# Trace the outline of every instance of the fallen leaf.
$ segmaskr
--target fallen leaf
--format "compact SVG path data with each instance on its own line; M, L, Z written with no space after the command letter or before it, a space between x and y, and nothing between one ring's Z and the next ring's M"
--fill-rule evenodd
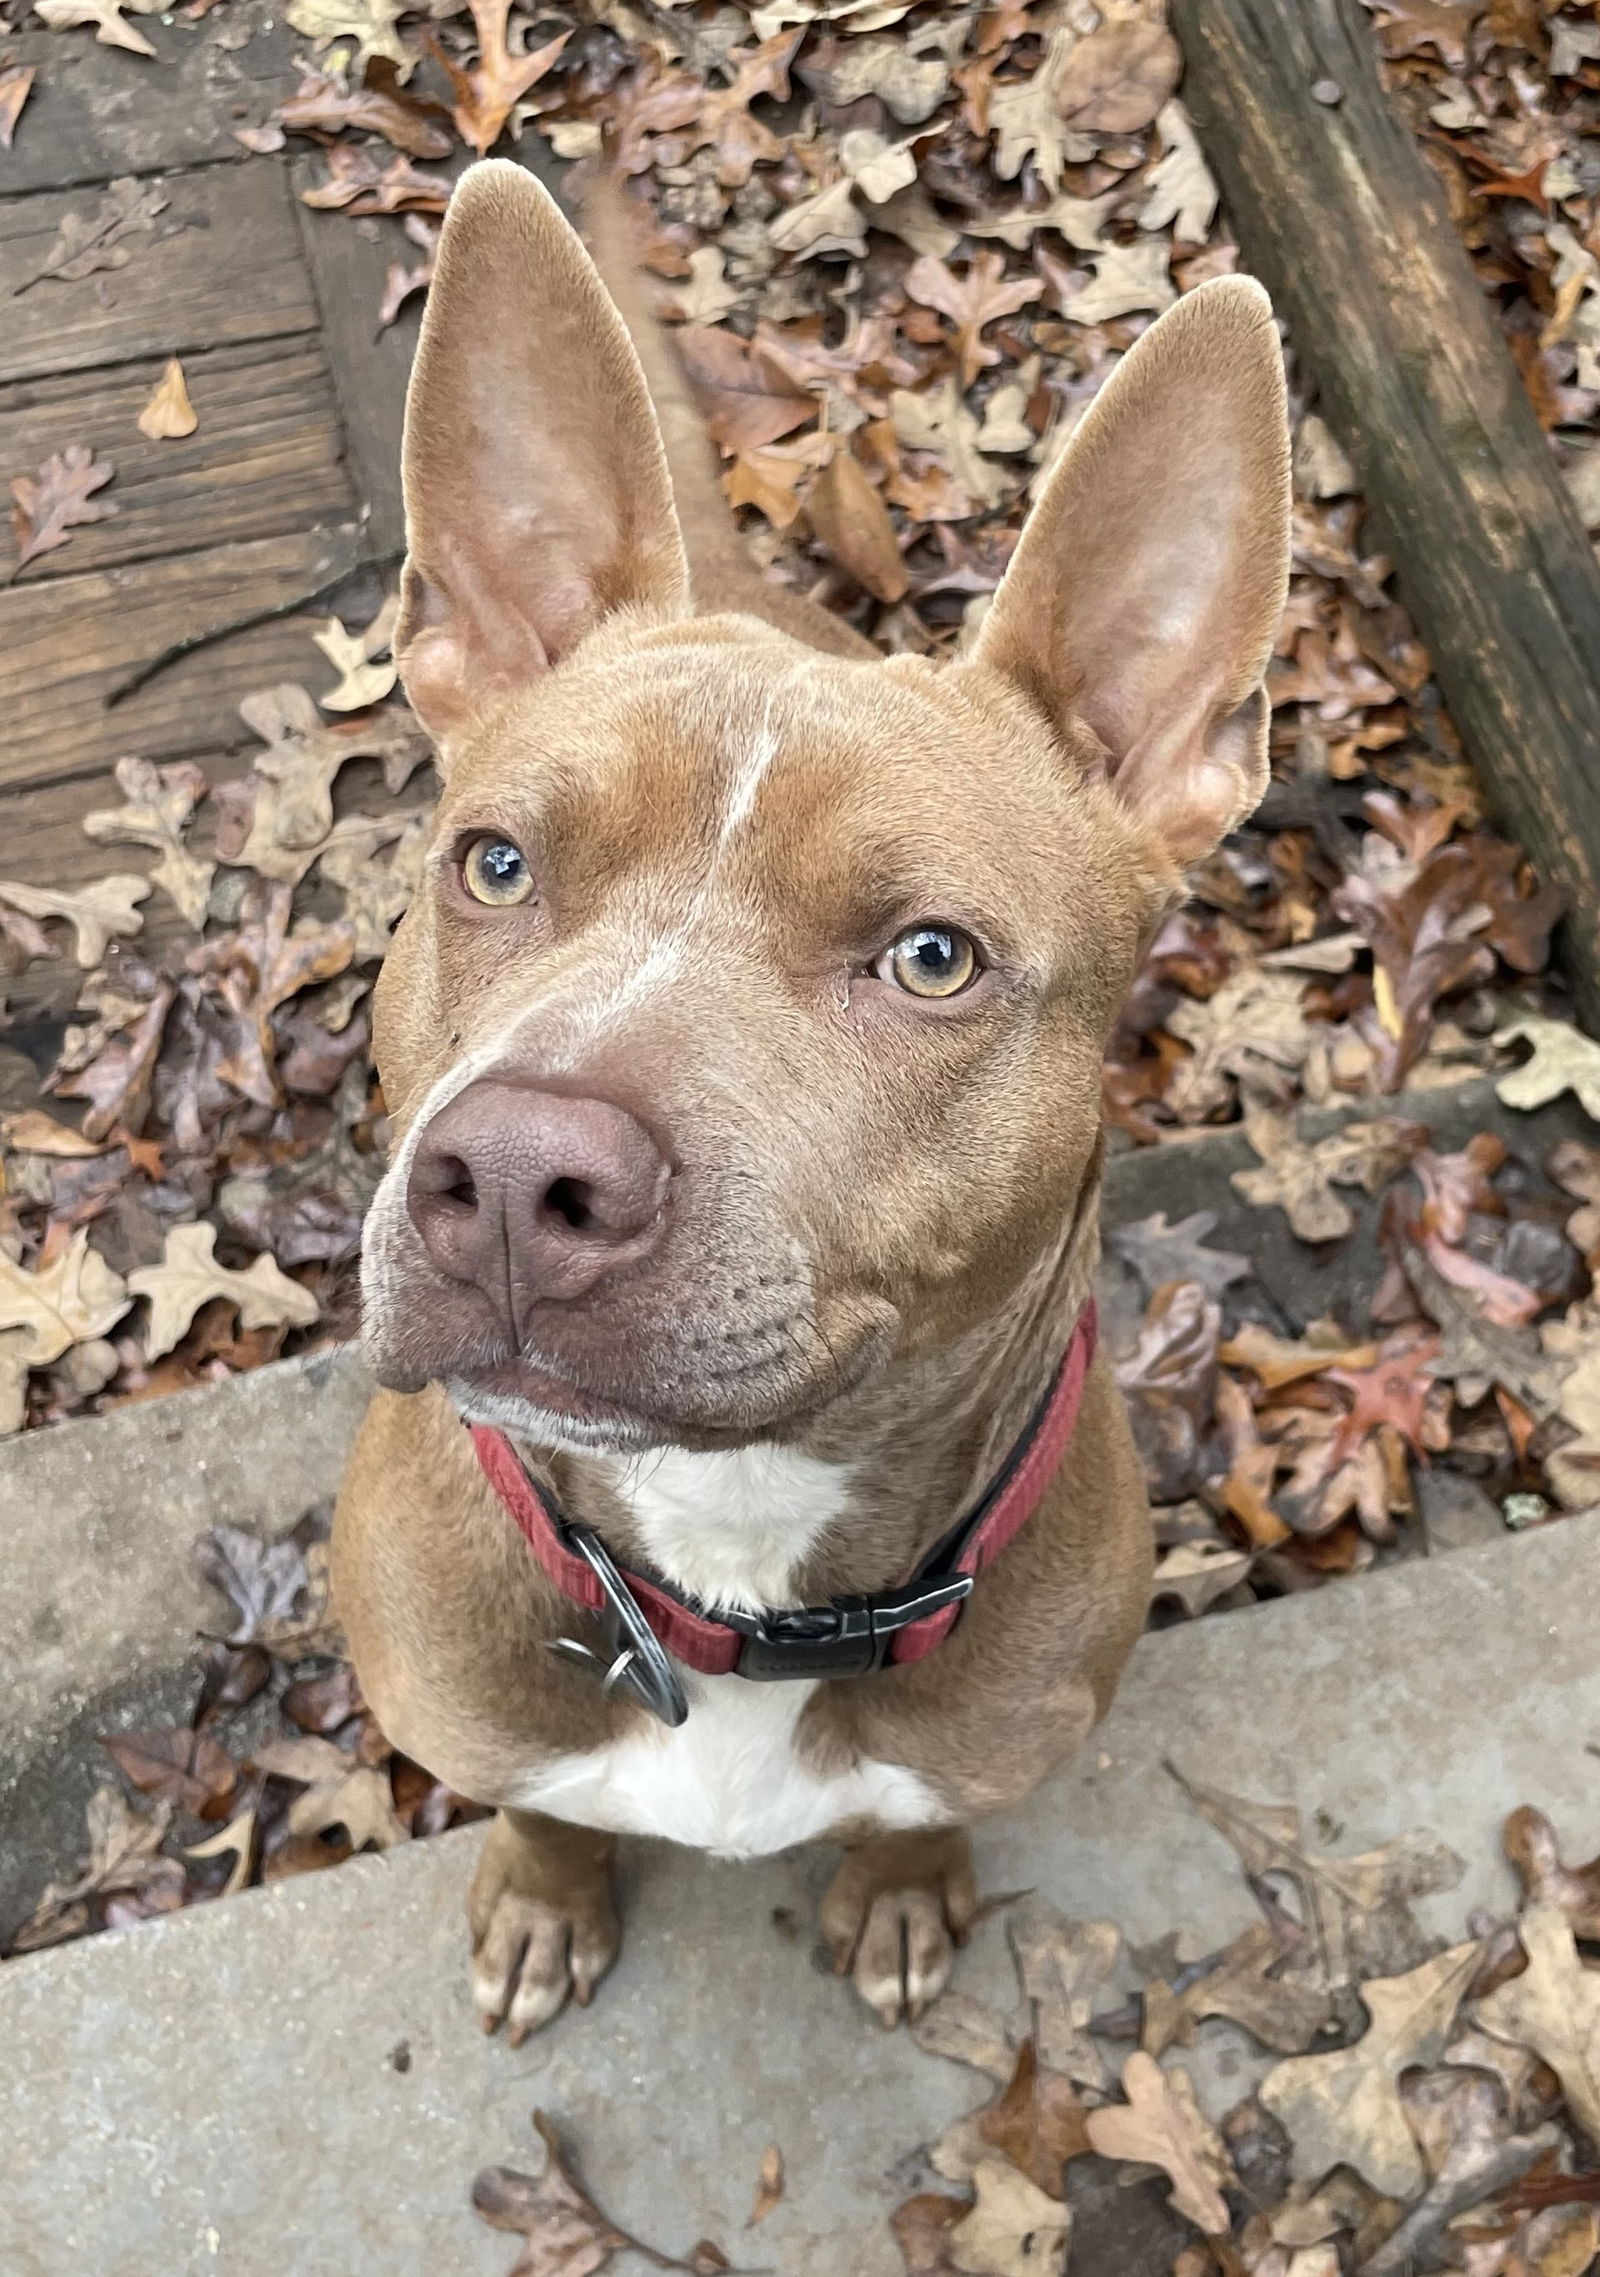
M998 2013L973 1996L959 1991L940 1994L910 2027L913 2042L925 2052L970 2065L1003 2084L1013 2077L1016 2055L1004 2023Z
M979 253L968 264L965 274L958 278L944 262L927 255L910 264L903 281L904 289L915 299L949 317L955 326L961 388L968 388L981 370L1001 362L1001 351L980 337L986 326L1036 300L1043 288L1036 278L1005 280L1003 259L995 253Z
M452 136L436 122L440 107L402 98L382 84L360 83L350 86L331 74L303 65L299 87L271 113L271 128L307 134L336 134L347 128L376 133L410 157L437 161L451 155Z
M396 26L405 9L404 0L291 0L285 12L288 23L321 50L337 40L349 39L355 43L352 68L359 72L375 56L393 63L398 81L405 83L421 58L400 39Z
M90 1106L84 1117L84 1136L99 1141L119 1127L126 1133L137 1133L142 1127L148 1108L152 1081L175 991L171 981L159 980L147 1001L129 1003L126 1020L119 1032L109 1033L84 1058L69 1065L64 1056L48 1085L58 1096L88 1100Z
M0 1332L0 1438L22 1430L26 1421L30 1369L27 1355L32 1339L27 1331L13 1329Z
M1427 1362L1427 1371L1438 1380L1455 1384L1457 1397L1465 1407L1475 1405L1498 1383L1541 1421L1558 1410L1563 1380L1571 1371L1572 1361L1548 1352L1537 1335L1525 1326L1496 1323L1473 1290L1453 1287L1422 1252L1408 1246L1404 1254L1405 1275L1422 1306L1443 1332L1440 1349Z
M1059 191L1065 164L1087 162L1096 147L1087 135L1070 131L1063 118L1058 97L1059 85L1078 35L1068 24L1058 23L1048 31L1042 55L1031 75L1015 83L993 85L990 98L990 123L996 140L992 160L995 173L1007 181L1017 178L1029 157L1046 192L1053 196Z
M430 49L450 80L454 96L453 115L457 130L481 157L498 139L513 108L558 60L573 34L569 28L536 49L513 55L507 42L507 25L512 0L467 0L478 36L479 57L470 69L457 64L435 40Z
M409 817L349 818L335 828L319 853L320 875L341 889L344 918L354 931L354 956L358 959L380 959L387 954L390 934L418 889L432 825L428 813ZM387 843L392 846L387 862L379 863L376 852Z
M1377 1344L1348 1345L1334 1323L1315 1324L1303 1340L1281 1338L1256 1322L1246 1322L1219 1350L1219 1358L1225 1365L1249 1367L1268 1392L1332 1368L1361 1369L1371 1366L1378 1356Z
M1351 1124L1308 1146L1299 1137L1293 1117L1246 1101L1244 1127L1263 1167L1231 1174L1231 1184L1254 1207L1282 1207L1294 1232L1309 1243L1340 1239L1351 1231L1355 1220L1347 1205L1331 1190L1335 1184L1361 1186L1370 1196L1402 1170L1425 1139L1425 1127L1388 1117Z
M813 531L823 549L879 601L892 604L904 595L910 583L887 508L858 460L847 447L835 453L808 494L805 509Z
M167 893L188 924L197 931L203 928L215 865L189 852L183 836L208 786L203 769L187 760L160 767L143 758L128 756L116 762L115 779L127 803L119 809L96 809L84 817L82 827L86 835L99 844L129 842L156 850L161 857L152 871L152 881Z
M1136 1271L1147 1301L1161 1284L1176 1281L1199 1283L1208 1298L1217 1301L1234 1282L1251 1276L1251 1264L1245 1256L1204 1246L1218 1221L1216 1211L1197 1211L1172 1224L1164 1210L1138 1221L1107 1231L1106 1245Z
M1218 1542L1179 1544L1163 1553L1151 1580L1151 1601L1167 1597L1176 1598L1191 1619L1203 1613L1247 1577L1254 1562L1253 1551Z
M299 882L333 831L333 787L341 768L353 758L376 758L382 763L386 790L394 797L430 752L411 712L391 706L332 725L321 719L317 705L303 687L288 683L247 696L240 705L241 718L267 745L244 780L218 786L212 795L217 806L216 851L223 862L256 870L263 877L289 887Z
M766 2218L782 2200L785 2184L783 2155L779 2144L771 2143L763 2150L753 2204L745 2227L754 2227Z
M1163 311L1177 300L1178 294L1170 273L1170 243L1164 235L1150 235L1091 256L1092 282L1062 300L1062 313L1076 323L1095 326L1132 313Z
M1086 2127L1092 2149L1108 2159L1159 2166L1172 2182L1168 2201L1206 2235L1225 2236L1232 2225L1220 2186L1235 2179L1221 2138L1201 2114L1186 2074L1177 2069L1167 2074L1152 2056L1140 2049L1129 2056L1121 2073L1125 2104L1104 2106L1087 2114Z
M977 447L982 425L966 404L955 375L949 373L938 388L924 393L897 388L889 400L895 436L908 449L934 452L953 479L953 493L938 518L964 519L978 510L996 507L1007 493L1008 479ZM925 513L920 519L937 518Z
M1075 1922L1038 1898L1028 1898L1009 1916L1008 1933L1023 1993L1034 2006L1034 2042L1040 2066L1090 2087L1104 2088L1109 2081L1104 2059L1089 2030L1094 2006L1116 1963L1121 1941L1116 1925L1103 1921Z
M1398 2090L1402 2072L1438 2061L1460 2004L1477 1970L1481 1948L1475 1941L1453 1947L1400 1976L1363 1982L1359 1993L1371 2019L1369 2029L1351 2048L1289 2058L1267 2075L1259 2090L1260 2101L1289 2133L1292 2174L1297 2181L1315 2185L1337 2165L1347 2164L1384 2195L1409 2201L1426 2187L1426 2172Z
M812 68L805 76L833 104L843 109L867 96L875 96L899 123L910 126L927 123L944 100L950 87L950 65L937 55L918 55L902 40L868 38L854 40L824 69ZM908 12L908 4L881 12L883 22L893 22ZM760 23L771 21L772 10L763 10ZM791 21L802 11L795 7L788 12ZM836 15L844 10L806 11Z
M1130 1420L1155 1500L1172 1503L1191 1489L1204 1433L1208 1429L1217 1390L1216 1357L1222 1314L1198 1282L1174 1282L1160 1285L1152 1296L1133 1351L1115 1364L1116 1380L1128 1399Z
M127 1731L101 1737L101 1742L137 1791L192 1815L216 1816L216 1806L231 1796L237 1783L237 1770L224 1748L210 1736L181 1726Z
M355 217L416 211L431 214L444 213L452 186L446 177L421 171L405 154L396 154L387 165L381 165L373 147L338 144L328 150L326 178L298 192L302 203L320 210L342 210Z
M1304 1005L1308 982L1290 972L1269 971L1250 964L1230 977L1204 1001L1184 1000L1169 1013L1163 1025L1191 1048L1192 1057L1178 1069L1168 1089L1168 1103L1183 1122L1201 1122L1231 1111L1235 1102L1231 1077L1264 1100L1288 1101L1292 1076L1304 1063L1313 1040Z
M305 1657L299 1650L283 1651L327 1632L327 1556L324 1542L305 1543L292 1533L273 1543L229 1525L216 1525L201 1535L194 1546L195 1571L227 1598L236 1620L227 1642L236 1647L260 1644L286 1658Z
M1208 236L1220 196L1182 102L1174 98L1162 106L1154 123L1165 153L1143 178L1147 197L1136 218L1142 231L1161 231L1170 227L1178 240L1201 245Z
M185 1849L185 1857L200 1859L232 1855L236 1861L218 1895L225 1897L233 1895L249 1885L254 1866L258 1832L257 1814L254 1809L246 1809L212 1836Z
M1556 1832L1548 1818L1532 1807L1524 1806L1510 1813L1503 1830L1503 1847L1522 1884L1524 1906L1555 1905L1565 1917L1575 1937L1592 1942L1600 1941L1600 1859L1581 1867L1569 1867L1562 1858Z
M1012 2073L1000 2095L976 2116L977 2133L1050 2197L1062 2198L1064 2163L1090 2148L1085 2109L1070 2079L1040 2066L1035 2044L1030 2038L1019 2045Z
M398 666L389 651L400 604L396 595L386 602L369 625L359 633L350 633L338 618L332 618L311 638L341 677L336 687L316 700L324 711L345 712L365 709L387 697L398 679Z
M11 577L34 559L69 543L71 529L111 518L121 510L115 501L96 499L90 496L113 478L117 470L110 460L96 460L92 447L74 443L44 462L36 479L18 475L11 482L13 528L18 550Z
M17 287L18 292L46 278L78 282L97 270L121 269L132 257L126 238L153 231L155 218L167 208L169 200L155 185L129 177L113 179L92 214L69 212L62 216L56 235L39 270Z
M28 1109L0 1117L0 1145L14 1152L37 1153L66 1159L95 1157L105 1151L105 1143L58 1122L40 1109Z
M1477 2022L1491 2035L1531 2049L1558 2076L1571 2115L1593 2146L1600 2146L1600 1973L1585 1968L1577 1952L1573 1930L1562 1903L1545 1900L1531 1905L1519 1918L1518 1933L1529 1960L1527 1970L1476 2002Z
M1109 134L1138 133L1151 124L1175 90L1183 67L1177 41L1161 23L1130 17L1105 23L1071 47L1055 80L1055 99L1061 117L1072 129Z
M1291 1950L1268 1923L1249 1926L1180 1990L1157 1978L1144 1985L1141 2046L1155 2058L1174 2045L1192 2045L1199 2022L1217 2016L1239 2025L1263 2045L1285 2055L1307 2052L1336 2019L1332 1993L1282 1970Z
M291 1835L316 1837L336 1827L344 1828L353 1852L369 1846L384 1850L409 1838L405 1827L395 1810L387 1771L363 1764L324 1738L306 1735L270 1740L255 1747L251 1759L261 1772L301 1784L305 1790L290 1806L287 1822Z
M319 1316L318 1302L310 1290L284 1275L269 1256L258 1256L246 1270L224 1268L213 1259L217 1228L206 1221L177 1225L167 1234L161 1264L136 1270L128 1277L128 1292L149 1299L151 1310L145 1338L146 1357L152 1359L172 1350L187 1331L199 1307L218 1298L237 1307L241 1330L277 1325L310 1326Z
M153 59L159 52L143 33L127 22L121 11L125 5L140 14L158 13L165 0L33 0L34 11L51 30L61 30L93 23L98 43L123 49Z
M151 880L135 875L114 874L97 879L78 893L31 886L18 881L0 880L0 899L36 918L59 917L74 927L76 962L86 971L103 962L110 938L132 938L144 923L137 907L151 892Z
M809 422L818 411L815 398L797 388L759 346L721 328L690 325L675 333L674 342L701 403L710 437L729 452L759 449Z
M547 2152L544 2167L537 2179L505 2167L485 2168L471 2185L474 2210L494 2228L519 2234L526 2243L509 2277L593 2277L613 2255L631 2248L643 2253L660 2268L685 2268L616 2228L589 2199L568 2170L564 2148L556 2128L541 2110L531 2116Z
M432 284L441 225L423 214L413 212L402 217L402 225L407 236L423 250L423 260L410 266L398 259L390 262L385 275L385 286L378 317L380 331L394 323L404 302L416 291L426 289Z
M199 422L189 397L182 365L178 357L171 357L167 363L160 381L138 417L138 430L150 440L183 438L195 432Z
M1402 1974L1427 1957L1430 1944L1410 1909L1410 1900L1454 1887L1465 1870L1462 1859L1424 1831L1406 1835L1373 1851L1345 1859L1309 1852L1302 1843L1299 1812L1291 1807L1258 1804L1191 1781L1170 1762L1166 1767L1196 1807L1236 1851L1252 1886L1280 1875L1293 1887L1307 1936L1305 1947L1294 1956L1294 1972L1317 1986L1336 1991L1373 1976Z
M951 2267L972 2277L1064 2277L1072 2216L1065 2205L1047 2195L1005 2158L983 2160L974 2170L975 2203L948 2231L948 2251Z
M1409 2277L1420 2268L1446 2267L1455 2257L1451 2224L1461 2215L1487 2201L1559 2149L1563 2137L1552 2125L1526 2136L1513 2136L1507 2121L1499 2081L1483 2073L1437 2071L1402 2085L1401 2096L1407 2119L1423 2153L1428 2176L1427 2188L1384 2242L1362 2262L1362 2277Z
M29 1272L0 1249L0 1330L22 1330L28 1339L24 1355L30 1367L49 1366L76 1345L101 1337L127 1311L132 1297L123 1280L89 1244L88 1231L80 1228L53 1263Z
M952 2266L947 2251L951 2229L971 2211L971 2200L933 2192L920 2192L904 2202L890 2215L890 2228L903 2257L906 2277L950 2277Z
M999 238L1019 252L1028 248L1041 230L1057 233L1073 250L1098 252L1104 249L1104 224L1117 199L1115 192L1092 198L1076 196L1066 190L1059 190L1044 206L1020 206L1007 213L987 213L968 219L964 234L977 239Z
M179 1861L160 1854L160 1846L171 1820L171 1808L160 1806L148 1816L134 1809L115 1785L107 1783L92 1795L86 1808L88 1858L80 1875L64 1883L48 1883L32 1916L15 1935L8 1950L14 1954L35 1950L76 1934L88 1925L86 1900L121 1892L154 1891L180 1903L184 1873Z
M777 250L805 259L836 251L860 258L866 254L866 221L854 199L855 184L845 175L839 181L791 205L769 225L770 242Z
M700 247L688 258L688 284L674 293L668 312L679 320L706 326L714 326L739 305L743 296L740 290L728 282L725 275L725 257L720 248L708 245Z
M1529 1014L1518 1017L1495 1033L1493 1043L1502 1048L1520 1039L1533 1046L1531 1058L1496 1081L1497 1096L1506 1104L1525 1111L1537 1108L1571 1089L1590 1118L1600 1120L1600 1045L1569 1023Z
M36 77L36 66L19 64L11 55L0 57L0 150L9 151L12 147L16 127Z

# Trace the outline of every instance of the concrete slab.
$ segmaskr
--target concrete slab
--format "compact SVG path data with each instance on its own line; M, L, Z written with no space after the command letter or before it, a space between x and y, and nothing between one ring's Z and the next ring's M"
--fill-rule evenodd
M134 1722L171 1720L173 1685L186 1686L196 1630L216 1620L217 1602L192 1573L191 1544L208 1524L225 1521L275 1535L335 1488L370 1389L353 1346L273 1365L212 1386L0 1442L0 1827L28 1831L0 1841L0 1936L37 1893L36 1859L74 1856L94 1766L81 1738Z
M626 1949L596 2003L515 2052L478 2036L465 1996L461 1902L479 1835L471 1830L0 1968L0 2263L7 2277L285 2277L503 2277L515 2250L470 2215L466 2191L482 2163L534 2164L527 2112L542 2103L580 2145L585 2174L611 2215L672 2252L710 2234L736 2259L799 2277L896 2277L900 2266L882 2219L906 2186L895 2165L983 2091L980 2079L878 2031L811 1961L811 1909L831 1861L818 1852L741 1867L639 1845L630 1853ZM1162 1760L1235 1790L1317 1812L1331 1848L1353 1852L1417 1825L1432 1825L1468 1862L1460 1889L1427 1902L1434 1927L1457 1932L1469 1907L1511 1897L1497 1842L1503 1814L1524 1800L1548 1809L1575 1855L1600 1849L1600 1801L1589 1744L1600 1736L1600 1517L1587 1517L1333 1590L1145 1637L1115 1710L1078 1769L981 1834L982 1880L992 1890L1034 1885L1074 1912L1112 1915L1137 1942L1181 1925L1209 1946L1244 1926L1253 1908L1226 1845L1182 1803ZM1139 2193L1118 2192L1073 2277L1167 2277L1175 2241L1135 2221ZM762 2147L772 2139L786 2151L790 2194L755 2239L741 2232ZM992 1921L962 1966L970 1989L1010 1998L1002 1932ZM1253 2067L1226 2028L1207 2061L1214 2098L1243 2090Z

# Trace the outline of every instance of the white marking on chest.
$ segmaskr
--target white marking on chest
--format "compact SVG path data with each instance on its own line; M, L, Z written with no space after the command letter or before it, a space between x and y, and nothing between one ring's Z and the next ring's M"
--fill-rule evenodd
M612 1485L633 1514L646 1563L705 1604L747 1610L794 1602L794 1574L830 1524L840 1516L848 1499L852 1471L785 1447L759 1444L725 1453L696 1453L672 1448L621 1459L607 1466Z
M938 1823L946 1814L925 1781L906 1768L867 1759L840 1772L818 1773L796 1754L796 1726L816 1681L751 1682L737 1676L706 1678L682 1671L691 1706L687 1722L673 1731L653 1725L616 1745L563 1757L528 1774L512 1798L517 1805L618 1833L650 1835L736 1857L768 1854L820 1836L845 1820L862 1817L899 1830ZM799 1602L793 1583L804 1558L849 1498L850 1469L777 1446L758 1445L728 1453L699 1454L673 1449L607 1464L613 1485L630 1505L646 1563L706 1604L748 1609Z
M920 1828L947 1822L949 1815L922 1777L904 1767L868 1759L837 1773L818 1773L801 1760L794 1747L796 1725L816 1682L809 1680L760 1684L735 1676L705 1678L685 1674L691 1713L676 1730L653 1726L612 1746L562 1757L525 1776L509 1799L516 1805L615 1833L653 1836L733 1858L767 1855L822 1836L846 1820L865 1819L886 1830Z

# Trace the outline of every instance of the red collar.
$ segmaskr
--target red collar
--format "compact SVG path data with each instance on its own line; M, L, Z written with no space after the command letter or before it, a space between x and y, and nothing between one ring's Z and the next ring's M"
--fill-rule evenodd
M811 1609L777 1609L757 1615L711 1613L656 1574L616 1568L593 1532L568 1520L535 1485L506 1436L495 1428L474 1425L470 1434L482 1469L551 1582L576 1604L612 1619L607 1643L618 1644L616 1617L622 1615L623 1641L638 1634L630 1616L639 1617L672 1658L705 1675L739 1673L756 1678L852 1675L929 1656L952 1629L976 1577L997 1558L1035 1511L1059 1468L1074 1430L1098 1331L1093 1300L1084 1307L1052 1387L980 1503L930 1551L904 1586Z

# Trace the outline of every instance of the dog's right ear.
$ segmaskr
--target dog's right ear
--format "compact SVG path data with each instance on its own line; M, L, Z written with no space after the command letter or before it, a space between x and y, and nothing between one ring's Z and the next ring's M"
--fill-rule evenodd
M667 616L687 607L688 574L660 432L633 344L575 231L536 178L509 161L487 161L463 174L446 213L407 400L402 466L408 547L394 648L409 701L429 731L444 742L564 657L605 614L627 607Z

